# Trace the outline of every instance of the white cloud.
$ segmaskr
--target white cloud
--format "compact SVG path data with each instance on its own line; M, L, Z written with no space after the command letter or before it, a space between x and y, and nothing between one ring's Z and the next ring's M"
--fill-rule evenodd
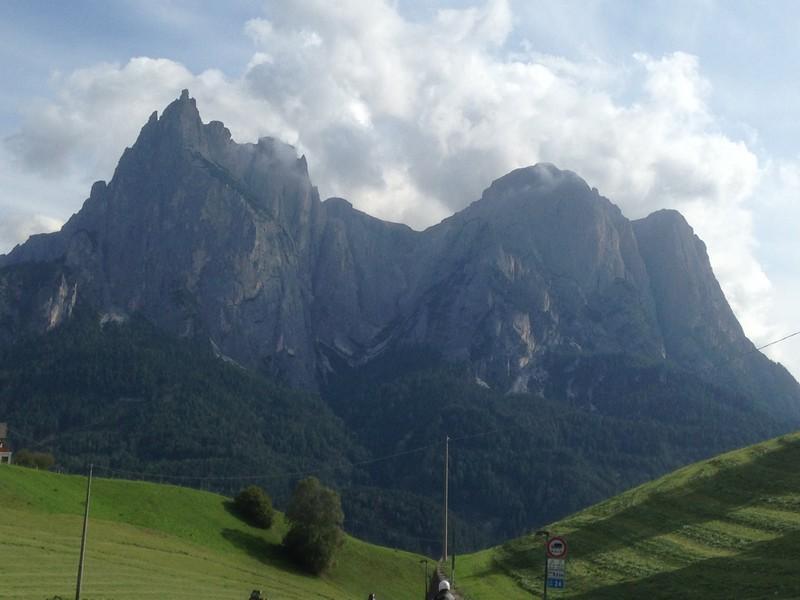
M800 263L800 182L800 157L793 160L771 160L766 162L758 186L744 203L751 212L754 236L757 241L753 248L755 259L765 266L765 270L774 291L762 303L764 328L748 330L758 346L777 339L800 329L800 318L797 308L800 303L800 284L797 280L797 267ZM766 350L770 357L781 362L796 375L800 377L800 335Z
M58 228L80 205L87 192L86 184L79 178L64 176L56 178L44 178L37 172L31 172L19 167L16 160L7 150L0 146L0 222L0 253L7 251L34 233L50 232Z
M671 55L657 59L641 53L634 54L634 58L642 64L647 72L647 78L644 86L652 102L663 107L674 116L683 116L695 120L706 121L710 120L706 105L706 100L711 90L711 85L700 76L697 57L681 52L676 52Z
M48 233L60 229L64 222L45 215L38 214L4 211L3 218L0 222L0 245L10 248L24 241L31 235L38 233Z
M768 336L754 337L755 345L762 345L777 340L800 330L800 322L797 315L798 298L800 298L800 286L795 277L779 274L774 277L773 282L776 289L780 289L782 293L776 296L770 307L771 316L773 324L781 323L781 327L773 326ZM796 378L800 378L800 336L795 336L790 339L765 349L764 353L774 360L782 363Z
M163 59L138 58L130 61L123 67L112 64L101 64L78 70L66 76L55 74L52 83L57 95L51 100L37 100L23 110L24 122L20 131L3 140L7 146L25 168L47 178L60 178L77 172L87 176L109 176L125 145L132 143L148 114L173 98L172 88L193 81L193 75L179 64Z
M248 21L243 30L256 46L242 76L233 78L213 70L196 74L168 59L136 58L124 65L97 65L54 80L55 97L28 108L22 129L5 143L23 165L55 179L80 175L90 178L108 178L123 147L131 143L152 109L162 108L186 86L197 99L203 118L224 120L239 141L254 141L259 135L273 135L295 145L308 156L312 176L324 195L345 195L359 208L383 218L426 227L477 198L491 180L516 167L546 161L576 171L635 219L661 207L681 209L708 246L717 275L747 332L759 338L776 330L772 299L776 291L758 259L755 191L769 168L745 143L725 136L708 103L713 91L696 57L680 52L657 57L637 53L626 64L611 65L595 59L581 62L535 53L535 41L510 50L505 45L515 21L506 1L494 0L477 7L439 11L430 21L408 21L388 1L304 2L270 4L264 17ZM64 198L75 209L79 198Z
M269 134L293 141L298 136L293 128L287 126L264 102L248 93L246 81L230 79L216 69L194 74L180 64L170 60L136 57L124 65L102 64L77 70L66 76L56 76L53 82L56 92L54 100L33 102L24 112L24 121L20 130L3 140L6 151L12 153L17 165L42 177L53 179L78 176L84 179L87 189L90 183L99 178L109 179L124 148L133 143L149 115L156 109L160 110L177 97L183 88L189 88L197 99L206 120L223 119L236 136L249 140Z

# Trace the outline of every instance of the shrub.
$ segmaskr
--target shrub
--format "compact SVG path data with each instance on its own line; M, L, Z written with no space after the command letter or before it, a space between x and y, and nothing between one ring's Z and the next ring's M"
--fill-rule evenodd
M22 449L12 455L13 464L24 467L47 470L53 466L55 462L54 456L50 453L44 452L34 452L27 449Z
M324 486L313 476L299 482L294 492L286 515L291 527L284 538L283 543L292 559L304 568L315 574L323 572L333 564L336 551L342 545L343 537L342 525L344 518L339 495L334 491Z
M270 496L261 488L253 485L241 490L234 500L234 508L248 523L256 527L266 529L270 528L273 522L274 512Z

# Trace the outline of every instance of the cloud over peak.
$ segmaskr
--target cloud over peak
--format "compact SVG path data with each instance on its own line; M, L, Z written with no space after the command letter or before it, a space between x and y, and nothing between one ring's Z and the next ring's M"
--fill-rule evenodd
M253 53L238 75L212 70L195 73L169 58L134 58L122 65L100 63L54 79L54 97L31 104L19 131L4 140L4 147L30 172L65 178L108 179L124 146L131 143L152 109L163 107L187 86L196 98L204 120L223 120L239 142L272 135L294 145L308 157L311 175L323 195L347 197L358 208L380 217L424 228L472 202L491 181L515 168L546 161L578 173L635 219L661 207L681 210L708 244L715 270L747 331L767 335L770 283L757 260L749 202L765 168L747 144L724 134L708 103L713 91L697 57L681 51L655 56L637 52L623 64L609 64L598 59L581 62L536 52L535 41L516 41L514 15L506 0L494 0L467 8L438 10L428 19L408 19L389 1L303 2L271 3L262 17L248 20L242 31L253 43ZM19 175L0 171L0 182Z

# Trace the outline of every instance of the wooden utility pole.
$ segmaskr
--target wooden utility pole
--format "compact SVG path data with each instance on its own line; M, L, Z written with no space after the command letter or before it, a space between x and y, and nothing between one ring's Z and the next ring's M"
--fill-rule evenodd
M547 550L550 537L550 532L545 530L540 530L535 533L536 536L544 536L545 540L544 570L543 593L543 600L547 600L547 587L548 565L548 552Z
M76 600L81 600L81 592L84 564L85 550L87 535L89 510L93 465L90 465L87 486L83 527L80 554L77 577L76 592Z
M455 525L452 531L451 548L452 552L451 557L451 564L450 583L452 587L455 587L455 581L456 559L456 546Z
M430 581L428 575L428 559L423 559L419 561L421 564L424 563L424 589L423 600L427 600L428 598L429 589L430 585Z
M444 467L444 499L443 522L443 558L445 565L448 557L448 492L449 470L449 436L446 436L445 456Z

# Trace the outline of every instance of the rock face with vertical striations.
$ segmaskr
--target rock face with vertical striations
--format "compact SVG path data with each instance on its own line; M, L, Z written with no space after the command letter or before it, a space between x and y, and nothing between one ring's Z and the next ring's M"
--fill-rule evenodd
M237 144L221 122L202 123L194 100L185 92L159 116L154 112L132 147L126 149L110 183L96 182L82 209L58 233L34 236L0 260L0 343L27 331L44 331L68 317L77 300L104 314L125 315L140 313L173 335L209 340L221 353L247 367L277 375L294 385L317 390L338 370L363 365L390 349L429 347L449 361L467 364L477 379L500 391L540 391L552 375L546 367L553 356L629 355L653 363L664 361L755 395L766 389L775 405L796 418L800 413L800 390L788 372L753 351L713 275L704 246L678 212L662 211L633 222L576 174L544 163L514 171L493 182L476 203L423 232L368 216L340 197L321 202L303 157L298 158L293 147L267 137L254 144ZM41 277L23 277L20 270L40 264Z
M159 119L154 112L133 147L125 151L110 183L97 182L83 208L56 235L35 237L9 254L8 263L59 260L81 283L86 300L103 312L126 314L139 312L176 335L208 337L223 351L248 366L282 372L294 382L314 382L314 351L310 325L312 246L321 215L317 191L310 183L304 158L299 160L291 147L266 137L255 144L235 144L221 122L202 123L193 99L184 91L180 99L170 104Z

